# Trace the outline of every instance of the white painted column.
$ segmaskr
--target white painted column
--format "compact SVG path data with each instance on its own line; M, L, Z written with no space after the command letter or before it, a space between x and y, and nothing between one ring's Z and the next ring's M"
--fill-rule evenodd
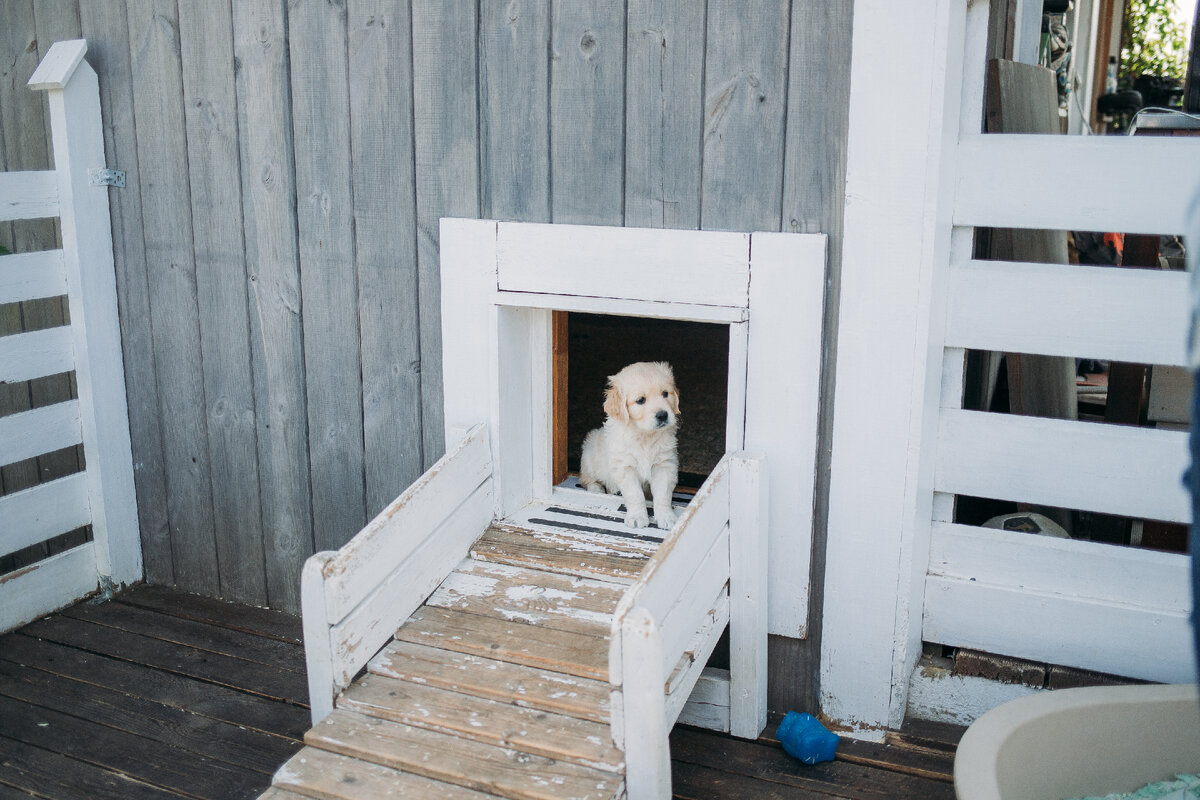
M821 661L821 706L827 716L864 734L903 721L909 674L920 654L920 621L929 542L932 496L932 447L940 389L942 350L937 280L948 264L952 163L941 156L952 155L958 131L965 7L959 0L905 4L879 0L855 0L845 215Z

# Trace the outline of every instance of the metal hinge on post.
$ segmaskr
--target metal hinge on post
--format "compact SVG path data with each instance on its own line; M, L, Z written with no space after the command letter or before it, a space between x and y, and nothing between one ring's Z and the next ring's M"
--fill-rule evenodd
M126 171L114 169L102 168L101 169L88 169L89 184L93 186L110 186L120 188L126 187Z

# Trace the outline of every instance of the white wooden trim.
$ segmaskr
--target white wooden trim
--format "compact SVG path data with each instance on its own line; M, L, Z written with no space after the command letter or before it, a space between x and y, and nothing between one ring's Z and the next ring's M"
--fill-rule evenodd
M79 417L80 404L76 399L26 411L0 418L0 466L9 464L78 444L82 440Z
M704 305L670 302L658 302L530 292L498 291L494 299L498 305L588 313L714 323L735 323L745 321L748 316L747 309L743 307Z
M340 688L335 683L333 676L333 652L332 627L327 615L326 591L324 569L329 560L335 556L335 552L326 551L316 553L304 562L301 579L301 613L311 718L313 725L318 723L332 712L334 699Z
M442 524L491 474L492 466L487 427L479 424L456 446L406 489L333 556L327 560L323 570L327 619L335 623L343 619L425 543L433 529Z
M63 326L0 337L0 382L20 382L71 371L74 367L73 339L70 327Z
M60 41L53 43L27 82L28 88L36 90L63 89L71 79L87 51L86 39Z
M768 475L770 509L768 515L770 561L768 571L770 633L795 638L806 638L816 480L817 436L819 427L826 236L756 233L752 235L749 338L747 364L744 449L761 456L771 465Z
M1025 589L1034 592L1055 593L1117 604L1129 604L1186 612L1192 605L1189 577L1189 560L1186 555L949 523L934 523L931 545L929 572L933 575Z
M99 583L97 576L95 546L93 541L55 555L0 578L0 631L11 630L74 603L79 599L97 590Z
M142 562L126 395L107 187L90 186L88 170L105 167L98 80L94 69L80 58L87 45L80 40L52 47L43 85L56 85L47 91L58 196L61 202L60 219L74 347L82 438L88 463L87 476L98 571L119 587L142 577Z
M84 526L90 522L90 509L88 501L86 479L84 473L75 473L46 483L40 484L0 498L0 519L5 520L0 530L0 553L10 553Z
M55 217L59 215L59 196L56 176L53 171L13 171L0 173L0 222Z
M1188 463L1186 432L944 409L939 422L936 462L936 489L943 492L1173 522L1190 523L1192 506L1180 479Z
M1055 592L1034 592L1019 586L987 584L960 578L930 576L927 581L923 624L925 639L944 644L979 649L1011 656L1161 682L1182 683L1196 679L1194 649L1186 646L1192 635L1187 611L1109 602Z
M971 349L1115 360L1146 364L1186 366L1185 337L1189 316L1186 272L1063 265L972 261L949 270L949 314L946 333L946 344Z
M842 261L832 433L820 676L821 712L860 733L902 723L907 676L920 652L919 612L927 557L932 467L926 445L932 443L940 398L941 346L936 268L948 258L952 188L962 86L965 3L900 4L883 0L856 0L854 11ZM879 80L883 74L906 76L902 82ZM880 400L881 389L894 402Z
M623 741L626 760L626 786L628 800L663 800L671 795L671 777L666 713L665 678L659 665L663 663L663 648L653 615L644 608L634 607L625 615L619 631L625 678L621 689L625 720Z
M68 292L62 250L49 250L0 256L0 304L14 303L30 300L64 295Z
M497 248L498 288L504 291L536 292L689 304L743 307L747 306L749 234L737 233L504 222L499 224Z
M958 146L958 175L953 224L967 226L1161 234L1183 234L1186 229L1185 216L1200 180L1200 160L1195 157L1195 142L1185 137L1113 136L1058 136L1002 134L963 137ZM1061 192L1061 175L1071 174L1072 188L1067 199Z
M726 424L724 453L742 451L745 446L747 394L747 378L749 350L749 325L745 323L737 323L728 325L727 385L726 390Z
M769 573L769 496L768 491L769 471L762 460L737 456L731 461L729 490L730 502L730 531L728 556L730 609L730 710L729 729L732 734L744 738L756 738L767 723L769 594L762 585L762 577Z
M723 632L730 622L729 614L730 606L727 592L722 591L703 616L692 637L683 645L682 656L667 670L675 669L667 674L666 717L668 726L674 725L689 701L696 685L704 674L706 663L714 652ZM668 625L675 624L669 618L664 624ZM758 733L744 738L756 738Z
M664 674L669 676L676 666L681 655L692 650L689 646L697 638L696 632L707 626L720 599L727 596L726 588L729 578L729 563L730 539L728 525L722 525L718 536L690 574L676 576L673 603L660 615L655 615L659 624L665 660L663 664ZM725 621L728 621L728 601L725 601ZM667 575L660 573L660 577L665 581ZM719 638L719 631L712 638Z

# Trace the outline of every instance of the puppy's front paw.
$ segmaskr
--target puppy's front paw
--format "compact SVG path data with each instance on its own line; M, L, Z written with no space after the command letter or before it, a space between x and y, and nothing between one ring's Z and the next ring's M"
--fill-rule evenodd
M640 528L649 526L649 516L645 508L631 508L627 510L624 520L626 526L633 528Z
M661 510L655 509L655 525L664 530L670 530L673 526L678 517L677 513L670 507Z

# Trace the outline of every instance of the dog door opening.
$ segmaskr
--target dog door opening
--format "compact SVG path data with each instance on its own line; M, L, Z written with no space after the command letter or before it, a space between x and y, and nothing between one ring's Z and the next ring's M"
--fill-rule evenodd
M608 378L629 364L641 361L665 361L671 364L679 394L680 413L678 434L679 488L697 489L725 452L729 347L729 326L717 324L578 313L557 312L554 329L555 377L554 410L555 425L554 478L556 484L579 474L582 441L590 430L604 424L604 395Z

